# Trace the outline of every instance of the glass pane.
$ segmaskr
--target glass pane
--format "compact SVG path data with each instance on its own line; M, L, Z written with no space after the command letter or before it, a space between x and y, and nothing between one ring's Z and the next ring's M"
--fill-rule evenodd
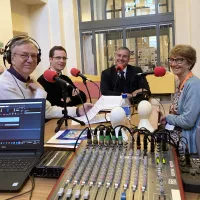
M106 17L107 19L120 18L122 17L122 9L121 0L107 0L106 11Z
M158 0L158 13L163 13L172 12L172 0Z
M161 65L165 67L167 71L168 70L169 70L168 60L167 60L169 56L168 57L170 49L173 47L173 39L172 24L168 24L166 25L160 25L160 61Z
M84 65L84 73L89 74L95 74L94 67L94 57L92 49L92 33L83 33L82 37L83 41L83 49Z
M81 20L82 22L87 21L91 21L91 13L90 4L90 0L82 0L80 1L81 5Z
M113 30L111 31L107 31L97 32L96 35L96 47L97 63L97 67L98 75L101 75L101 73L103 70L108 68L114 64L114 56L116 51L119 47L123 46L122 31L123 30Z
M135 66L136 65L141 67L143 71L151 71L156 66L157 60L157 50L156 31L156 26L151 26L147 27L144 27L130 28L126 30L126 37L127 37L126 41L127 45L126 45L130 50L131 51L130 64Z
M102 20L106 18L106 9L105 11L106 5L106 1L94 0L93 0L94 8L94 20Z
M124 3L125 7L125 17L138 16L144 15L155 14L155 0L124 0L125 4Z

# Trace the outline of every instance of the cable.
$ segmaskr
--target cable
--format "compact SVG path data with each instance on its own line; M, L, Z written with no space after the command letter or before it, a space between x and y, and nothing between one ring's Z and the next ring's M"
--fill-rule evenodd
M99 84L97 84L91 80L89 81L92 82L98 89L99 90L99 94L98 99L100 98L101 94L100 93L100 89L98 85Z
M92 132L91 126L89 121L85 107L83 101L79 92L78 91L77 92L75 88L75 92L79 97L81 101L83 108L83 109L85 113L86 118L89 126L90 131Z
M155 99L161 106L163 110L164 116L166 115L165 112L164 106L163 105L159 100L155 98Z
M6 200L10 200L24 195L29 193L30 191L30 195L29 200L31 200L32 196L32 193L35 187L35 181L33 176L32 180L30 175L31 174L28 175L31 181L32 185L31 189L25 192L18 195L14 196L10 198L4 199Z
M86 130L88 129L90 132L90 130L87 126L86 128L82 130L78 137L74 146L74 153L76 151L76 147L79 139L81 136L85 131Z

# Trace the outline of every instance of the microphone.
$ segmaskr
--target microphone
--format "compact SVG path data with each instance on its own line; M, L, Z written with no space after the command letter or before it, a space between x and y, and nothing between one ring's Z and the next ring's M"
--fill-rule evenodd
M135 74L138 76L144 76L152 74L154 74L154 76L159 77L161 77L165 75L166 73L166 71L164 67L156 67L155 66L154 71L139 73Z
M91 80L90 80L85 76L81 73L80 74L80 70L76 68L72 68L70 72L72 76L78 77L79 75L85 82L86 80L92 82Z
M56 71L54 71L47 69L49 70L46 70L43 74L44 79L49 82L53 83L56 82L56 81L61 83L62 84L66 84L64 85L71 86L72 88L76 88L74 86L70 84L66 81L58 77L58 73L57 75Z
M119 65L115 67L117 68L116 69L118 76L120 73L121 72L122 72L124 67L122 66L124 65Z

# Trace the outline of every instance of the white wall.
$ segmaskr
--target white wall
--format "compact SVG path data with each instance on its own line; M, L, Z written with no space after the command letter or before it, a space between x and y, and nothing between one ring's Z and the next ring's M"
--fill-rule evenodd
M200 1L198 0L175 0L175 34L176 44L188 44L192 46L196 49L197 53L197 62L194 68L193 67L193 72L196 76L200 77L200 66L199 68L200 62L200 42L199 38L200 34L200 22L199 17L200 17L199 13L200 9Z
M11 6L12 20L13 30L16 31L27 33L28 33L28 36L30 32L30 28L29 11L29 6L26 4L18 0L11 0Z
M12 29L12 23L11 8L10 1L8 0L0 0L0 22L1 26L0 37L0 41L4 43L4 47L7 44L8 40L12 38L13 34ZM2 57L4 56L0 55L0 65L3 66L3 62Z
M34 72L33 71L33 75L37 78L49 67L49 60L48 56L51 45L49 22L49 17L48 6L46 5L38 4L40 5L35 5L30 7L30 28L31 26L30 36L34 38L40 46L42 55L41 57L41 61Z

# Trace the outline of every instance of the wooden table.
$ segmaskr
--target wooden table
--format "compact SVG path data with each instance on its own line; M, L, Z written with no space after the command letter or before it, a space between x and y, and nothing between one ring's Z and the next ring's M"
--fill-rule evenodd
M35 178L35 188L33 192L32 199L33 200L46 200L46 199L48 196L53 187L56 183L57 179L41 178ZM58 120L54 119L46 123L45 128L45 141L46 141L51 138L54 133L57 121ZM0 200L4 200L6 199L25 192L31 189L32 185L30 180L29 179L23 188L19 193L0 193ZM155 106L153 109L152 116L151 114L150 120L152 124L155 129L157 128L158 114L159 108ZM14 199L27 200L29 199L30 193L29 193ZM132 121L132 125L133 124L137 125L139 120L137 115L133 115ZM193 195L193 196L195 199L196 200L198 195L194 194ZM73 126L74 129L75 128L80 128L80 127L81 126ZM64 130L65 128L63 125L61 129ZM96 127L98 125L92 125L92 127ZM190 195L188 199L192 200ZM69 125L70 125L70 121L69 120ZM71 127L73 127L72 126L68 126ZM82 128L84 128L85 127L81 127Z

